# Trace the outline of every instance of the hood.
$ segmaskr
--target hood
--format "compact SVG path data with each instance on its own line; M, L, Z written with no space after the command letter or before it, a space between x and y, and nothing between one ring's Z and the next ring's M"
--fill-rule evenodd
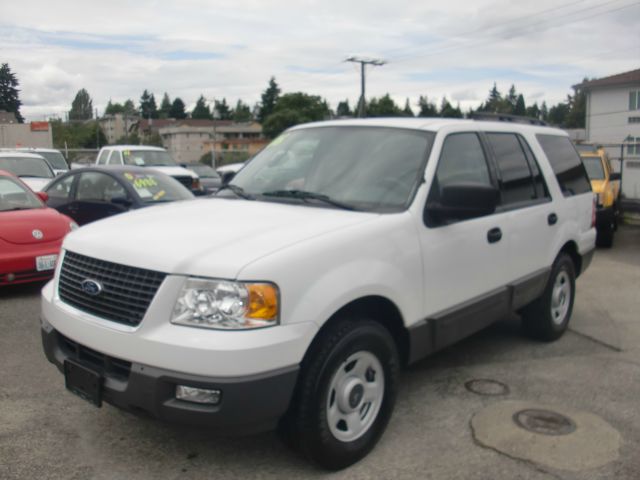
M163 173L170 176L175 177L189 176L193 178L198 178L197 174L185 168L178 166L152 166L148 167L153 169Z
M29 177L20 177L21 180L26 184L35 192L42 191L47 184L52 180L51 178Z
M74 232L66 238L64 248L77 253L117 263L170 273L234 279L245 265L275 251L305 240L377 218L377 214L265 202L212 198L159 205L116 216L90 224Z
M50 208L37 208L35 209L0 212L0 223L2 227L0 230L0 238L10 243L17 244L35 244L46 243L62 239L69 232L71 220ZM36 239L33 234L34 230L39 230L42 234L42 239Z

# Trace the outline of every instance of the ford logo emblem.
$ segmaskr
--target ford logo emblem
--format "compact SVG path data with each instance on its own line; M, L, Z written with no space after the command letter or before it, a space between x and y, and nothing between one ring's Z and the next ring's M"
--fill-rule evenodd
M85 279L80 284L83 292L91 296L97 296L102 292L103 288L101 284L97 281L92 279Z

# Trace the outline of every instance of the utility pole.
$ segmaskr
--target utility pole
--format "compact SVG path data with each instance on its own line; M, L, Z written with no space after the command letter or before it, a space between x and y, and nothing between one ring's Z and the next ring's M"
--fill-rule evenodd
M355 63L359 63L361 66L361 94L359 104L358 113L358 117L363 118L365 115L365 65L380 66L384 65L388 62L378 59L367 59L356 57L349 57L344 61Z

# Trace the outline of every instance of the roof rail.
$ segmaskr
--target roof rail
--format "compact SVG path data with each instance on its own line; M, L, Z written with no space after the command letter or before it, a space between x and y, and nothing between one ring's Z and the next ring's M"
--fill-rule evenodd
M482 121L495 121L515 123L544 126L549 126L545 121L536 118L509 114L486 112L475 112L470 115L470 119Z

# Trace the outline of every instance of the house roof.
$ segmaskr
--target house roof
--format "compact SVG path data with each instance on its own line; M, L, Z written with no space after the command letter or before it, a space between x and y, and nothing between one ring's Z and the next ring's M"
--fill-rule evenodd
M151 128L157 129L169 127L176 127L186 125L192 127L212 127L214 122L213 120L203 119L183 119L179 120L173 119L152 119L150 123L148 119L140 119L139 124L139 128L144 131L148 130ZM215 120L216 126L230 125L233 122L229 120Z
M640 85L640 69L630 71L598 79L591 80L575 85L576 88L589 89L603 87L618 86L632 84L636 84Z

